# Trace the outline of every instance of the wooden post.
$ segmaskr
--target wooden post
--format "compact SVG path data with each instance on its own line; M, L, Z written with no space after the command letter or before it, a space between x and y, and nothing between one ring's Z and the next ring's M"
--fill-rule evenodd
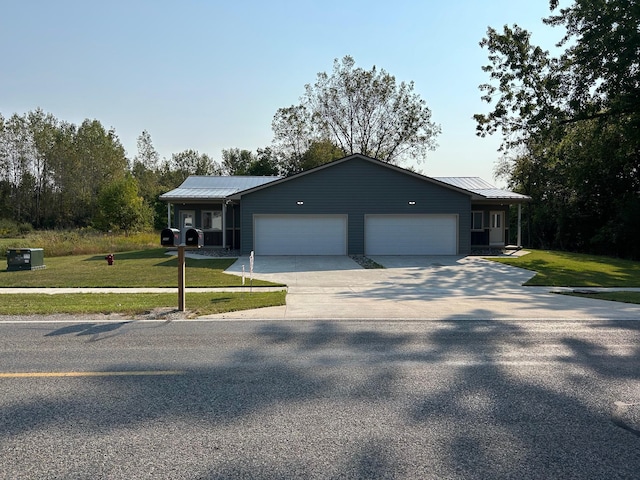
M179 245L178 248L178 310L184 313L185 309L185 245Z

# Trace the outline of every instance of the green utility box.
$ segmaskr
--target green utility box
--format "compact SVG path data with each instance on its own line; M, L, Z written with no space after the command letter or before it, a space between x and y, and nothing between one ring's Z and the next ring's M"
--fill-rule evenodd
M42 248L27 248L23 249L7 249L7 270L10 271L31 270L44 269L45 268L44 259L44 252Z

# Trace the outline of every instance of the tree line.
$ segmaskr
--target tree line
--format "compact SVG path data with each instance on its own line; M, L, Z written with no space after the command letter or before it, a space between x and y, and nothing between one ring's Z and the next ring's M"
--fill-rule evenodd
M480 45L488 51L489 63L483 68L489 78L487 83L480 86L484 100L493 107L489 113L475 115L478 135L484 136L498 132L503 135L503 159L498 163L497 173L507 179L511 189L532 196L533 202L527 207L525 236L531 246L640 258L640 88L640 3L636 0L577 0L565 8L559 8L559 0L550 0L551 16L542 20L545 24L563 29L556 56L531 42L531 32L516 25L505 26L500 30L489 28Z
M219 161L204 153L189 149L161 159L148 132L144 130L138 138L136 155L129 160L114 129L107 129L97 120L85 120L78 126L38 109L22 114L15 113L5 118L0 112L0 235L2 235L2 219L25 228L65 228L92 227L102 230L130 231L164 227L166 222L166 205L158 200L159 195L178 186L190 175L292 175L353 153L363 153L389 162L400 163L408 158L421 159L434 147L439 127L431 121L431 113L424 100L414 93L414 83L397 82L387 71L374 67L368 70L357 67L352 57L347 56L340 60L336 59L331 74L320 72L314 85L306 85L300 104L277 110L272 125L274 140L272 145L252 151L236 148L222 150Z

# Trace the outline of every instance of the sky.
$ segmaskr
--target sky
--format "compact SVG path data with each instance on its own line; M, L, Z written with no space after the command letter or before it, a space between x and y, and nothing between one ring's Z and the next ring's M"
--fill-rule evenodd
M397 82L415 82L415 90L432 110L432 120L443 128L435 151L420 163L402 163L430 176L478 176L501 186L503 181L493 179L495 163L499 158L500 137L477 138L472 114L489 112L490 107L481 101L478 86L489 79L480 67L488 63L487 51L478 46L489 26L501 30L503 25L518 25L532 32L532 42L551 50L563 32L543 25L541 19L549 15L548 1L478 0L415 0L411 1L309 0L223 1L213 0L112 0L102 2L81 0L0 0L0 114L7 117L40 108L61 120L79 125L85 119L95 119L115 131L131 160L137 153L136 140L143 130L148 131L161 159L190 148L220 161L222 149L235 148L255 150L272 144L271 121L278 108L298 104L306 83L314 83L318 72L331 72L334 59L352 55L358 67L368 70L375 66L395 76Z

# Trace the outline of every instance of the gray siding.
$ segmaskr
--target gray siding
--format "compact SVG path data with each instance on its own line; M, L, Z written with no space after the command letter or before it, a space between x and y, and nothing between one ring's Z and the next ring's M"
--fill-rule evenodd
M489 246L490 243L489 238L490 212L495 211L503 211L505 216L504 220L505 224L505 244L509 244L510 234L510 218L509 216L510 210L509 206L500 203L492 204L482 203L484 204L471 204L471 211L479 211L483 212L483 223L484 229L481 231L471 231L471 246Z
M457 214L459 219L458 252L467 255L470 251L470 196L393 169L357 157L352 159L242 196L241 206L242 239L241 250L245 255L253 249L253 215L261 214L348 214L348 253L354 255L364 254L364 219L366 214ZM416 205L409 205L409 201L415 201ZM303 201L304 205L298 205L297 201Z

